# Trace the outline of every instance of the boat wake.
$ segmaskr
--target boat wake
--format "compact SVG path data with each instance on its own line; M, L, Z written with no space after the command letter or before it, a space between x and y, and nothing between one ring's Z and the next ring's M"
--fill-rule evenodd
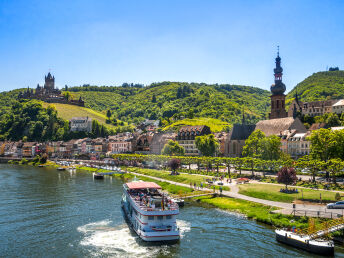
M138 257L136 256L144 257L148 257L164 255L164 256L169 254L171 248L175 248L176 245L150 245L141 241L138 236L131 231L126 224L114 226L111 220L104 220L97 222L91 223L78 227L77 230L85 235L80 242L80 245L89 248L90 254L93 257L103 257L104 255L111 256ZM181 239L185 234L191 230L191 223L181 220L177 220L177 224L180 229Z

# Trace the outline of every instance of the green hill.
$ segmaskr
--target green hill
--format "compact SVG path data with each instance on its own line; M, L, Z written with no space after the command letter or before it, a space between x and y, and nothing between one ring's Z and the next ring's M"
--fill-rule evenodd
M296 91L297 91L300 100L305 101L313 101L329 99L335 99L344 98L344 71L338 70L340 71L332 71L318 72L313 74L295 86L293 90L287 94L287 99L288 99L287 103L290 103L292 99L294 99Z
M241 121L243 105L245 108L245 113L247 121L254 122L264 118L268 111L269 99L269 92L258 88L246 86L232 85L211 85L199 83L163 82L161 83L155 83L143 88L127 87L107 87L109 88L91 86L89 87L73 87L68 89L76 99L81 96L85 101L86 106L92 109L103 112L109 108L112 112L114 118L131 123L136 123L145 119L157 119L161 117L168 120L173 117L175 121L180 117L186 117L188 112L192 109L195 117L206 117L218 119L225 122L232 123ZM103 93L101 90L107 90Z
M203 83L163 82L159 83L154 83L145 87L141 85L128 85L116 87L112 86L108 87L104 86L90 86L70 87L67 89L72 95L75 100L81 96L85 101L86 108L61 104L55 104L59 116L65 119L69 119L73 116L88 116L98 120L100 123L105 123L107 110L111 110L111 123L116 126L132 124L136 124L145 119L158 119L162 118L163 124L166 126L182 118L203 118L198 120L204 122L204 118L211 118L223 122L225 127L241 121L243 109L244 107L246 121L253 123L265 118L269 108L269 92L258 88L246 86L224 84L222 85L215 84L211 85ZM12 101L15 100L19 90L0 93L0 104L3 108L2 113L8 112ZM212 123L217 126L219 126L218 122ZM182 123L186 123L184 119Z

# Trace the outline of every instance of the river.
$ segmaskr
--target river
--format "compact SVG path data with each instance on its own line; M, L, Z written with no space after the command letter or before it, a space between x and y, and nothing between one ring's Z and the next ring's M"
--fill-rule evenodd
M129 230L125 222L120 209L120 202L122 191L122 183L120 179L108 177L104 180L93 180L91 173L82 172L72 173L65 171L59 172L54 169L0 164L0 257L274 257L315 257L305 252L275 242L273 229L246 219L240 215L211 208L192 202L181 208L177 223L181 229L182 237L179 243L171 245L155 245L144 243ZM335 256L344 257L343 248L337 247Z

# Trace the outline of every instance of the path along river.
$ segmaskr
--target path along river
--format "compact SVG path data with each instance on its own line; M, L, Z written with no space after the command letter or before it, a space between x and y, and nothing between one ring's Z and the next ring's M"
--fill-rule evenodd
M277 243L274 238L274 233L271 228L246 219L239 215L200 205L193 202L180 209L178 224L182 232L182 238L179 243L172 245L151 245L141 242L128 228L123 218L120 208L120 202L122 191L122 183L120 179L108 177L104 180L94 181L90 173L83 172L71 173L67 171L58 172L54 169L0 164L0 257L293 257L315 257L307 253ZM344 258L344 250L340 247L336 247L336 256Z

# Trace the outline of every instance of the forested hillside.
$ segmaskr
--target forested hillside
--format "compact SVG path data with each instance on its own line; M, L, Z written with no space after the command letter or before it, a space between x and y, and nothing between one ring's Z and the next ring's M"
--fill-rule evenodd
M144 87L140 84L134 85L127 84L117 87L95 86L67 87L62 90L70 92L73 98L77 99L81 96L85 101L86 107L102 113L102 119L98 119L102 124L107 118L108 125L123 126L130 124L136 124L145 119L161 119L163 126L167 126L172 123L184 118L213 118L231 124L240 122L242 118L242 113L244 109L246 121L254 123L261 119L265 118L266 114L269 110L269 92L258 88L234 85L209 85L202 83L163 82L161 83L154 83L149 86ZM19 90L0 93L0 99L1 111L0 116L9 111L11 104L17 97ZM71 110L65 109L64 105L56 105L58 115L65 119L70 119L64 114L68 111L70 116ZM74 114L79 116L79 111Z
M194 117L203 117L216 118L226 122L232 123L239 122L242 117L242 110L245 105L245 113L247 121L254 122L264 118L268 111L269 95L268 91L253 87L232 85L210 85L199 83L161 82L145 87L126 86L116 87L99 87L89 86L68 88L75 99L81 97L85 100L86 106L95 110L102 111L111 110L112 117L130 123L136 123L146 118L149 119L177 120L183 117L193 118Z
M289 91L287 98L289 103L295 96L296 90L300 100L305 101L312 101L330 99L337 99L344 98L344 71L339 70L337 71L332 71L318 72L313 74L298 84L294 88L290 93Z

